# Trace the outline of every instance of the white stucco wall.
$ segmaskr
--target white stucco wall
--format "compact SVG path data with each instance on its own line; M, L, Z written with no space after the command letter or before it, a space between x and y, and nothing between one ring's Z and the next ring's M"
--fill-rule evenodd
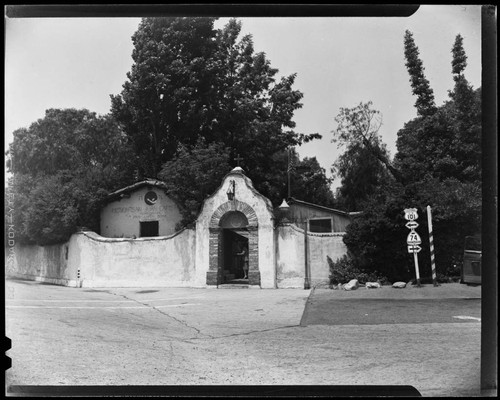
M277 241L277 254L276 258L277 284L279 288L304 288L305 267L304 253L304 241L303 230L289 225L280 226L276 229Z
M329 266L327 260L327 255L334 261L346 254L347 254L347 246L344 244L343 239L344 233L335 233L331 234L325 233L308 233L308 253L311 275L311 285L321 282L329 283Z
M67 243L45 247L33 245L16 247L14 254L14 264L9 267L7 276L53 283L67 286L90 287L173 287L194 286L195 268L194 260L195 252L195 232L191 229L186 229L168 237L162 237L135 239L119 239L105 238L93 232L80 232L73 235Z
M241 202L248 204L254 211L258 220L258 262L260 274L260 287L265 288L273 288L275 284L275 257L273 219L272 205L270 201L255 190L250 179L237 170L232 170L224 179L222 184L214 194L206 199L201 212L196 223L196 241L197 245L196 258L196 286L206 286L207 273L209 268L209 229L210 221L212 216L219 206L228 202L227 192L231 180L235 180L235 199Z
M124 198L108 203L101 211L101 215L100 232L102 237L117 238L125 238L140 237L140 222L147 221L159 221L159 236L167 236L176 232L176 225L182 218L178 207L175 202L166 195L163 191L156 188L149 189L146 187L142 187L131 193L129 198ZM150 190L154 191L158 197L156 204L152 205L145 204L144 195Z
M76 286L77 282L77 270L76 265L73 261L73 255L71 251L70 241L66 243L48 246L28 245L15 244L13 251L12 263L6 270L6 277L19 278L69 286Z
M278 227L276 235L277 245L277 257L276 261L277 279L277 284L279 288L290 288L295 287L300 288L304 287L305 271L305 250L304 230L293 224L287 224ZM307 236L307 253L310 275L310 283L312 286L318 283L329 281L329 268L326 257L329 256L334 261L341 257L347 253L347 246L342 242L343 233L328 233L318 234L309 232Z
M146 238L136 239L114 239L102 237L93 232L87 232L76 234L81 284L82 287L175 287L192 286L195 274L194 256L195 252L195 237L194 230L186 229L169 237Z

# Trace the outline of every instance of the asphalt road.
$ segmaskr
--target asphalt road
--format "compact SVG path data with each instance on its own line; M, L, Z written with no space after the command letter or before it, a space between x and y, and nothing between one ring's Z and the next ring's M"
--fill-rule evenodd
M351 292L322 289L310 291L297 289L261 290L256 289L122 288L94 289L70 288L24 281L6 281L6 335L12 339L12 349L6 353L12 360L12 368L6 371L7 394L11 385L158 385L411 385L425 396L480 396L480 288L456 284L404 289L360 289Z
M467 291L467 286L461 288L460 297L443 297L439 292L444 288L427 285L421 288L395 289L386 286L381 289L367 289L363 287L351 292L331 290L316 290L308 300L306 310L302 319L302 325L359 325L443 323L480 321L481 315L481 301L479 288ZM453 296L459 295L450 293L444 295Z

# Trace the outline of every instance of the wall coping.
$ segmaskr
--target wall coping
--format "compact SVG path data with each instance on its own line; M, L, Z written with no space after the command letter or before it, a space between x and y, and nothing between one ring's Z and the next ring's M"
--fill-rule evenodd
M307 236L326 237L340 237L344 236L347 232L331 232L323 233L311 232L307 231ZM290 227L294 230L301 233L304 233L304 229L299 227L294 223L284 223L280 226L286 226ZM279 229L279 226L276 228Z
M156 241L160 241L169 240L179 235L186 230L195 230L188 228L184 228L168 236L147 237L135 238L110 238L104 237L92 231L82 231L74 233L76 234L82 234L92 240L100 242L106 242L110 243L117 242L139 242Z

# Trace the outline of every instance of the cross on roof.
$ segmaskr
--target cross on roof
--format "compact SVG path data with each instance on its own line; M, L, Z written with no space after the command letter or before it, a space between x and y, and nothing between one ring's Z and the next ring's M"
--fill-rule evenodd
M237 161L237 166L241 166L239 165L240 163L240 161L244 160L242 159L244 158L240 157L239 153L238 156L233 159L236 161Z

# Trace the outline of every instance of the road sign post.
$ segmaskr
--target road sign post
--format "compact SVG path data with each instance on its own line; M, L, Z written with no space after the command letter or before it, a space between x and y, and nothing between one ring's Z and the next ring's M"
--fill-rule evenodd
M416 273L417 287L421 287L419 270L418 261L418 252L422 250L419 244L421 244L421 238L415 230L418 226L416 219L418 219L418 214L416 208L410 208L404 210L405 215L405 219L410 222L406 222L406 227L410 229L410 233L408 234L407 241L408 249L409 253L413 253L414 257L415 271Z
M416 274L417 283L417 287L421 287L420 281L419 268L418 263L418 259L417 252L413 252L414 257L414 261Z

